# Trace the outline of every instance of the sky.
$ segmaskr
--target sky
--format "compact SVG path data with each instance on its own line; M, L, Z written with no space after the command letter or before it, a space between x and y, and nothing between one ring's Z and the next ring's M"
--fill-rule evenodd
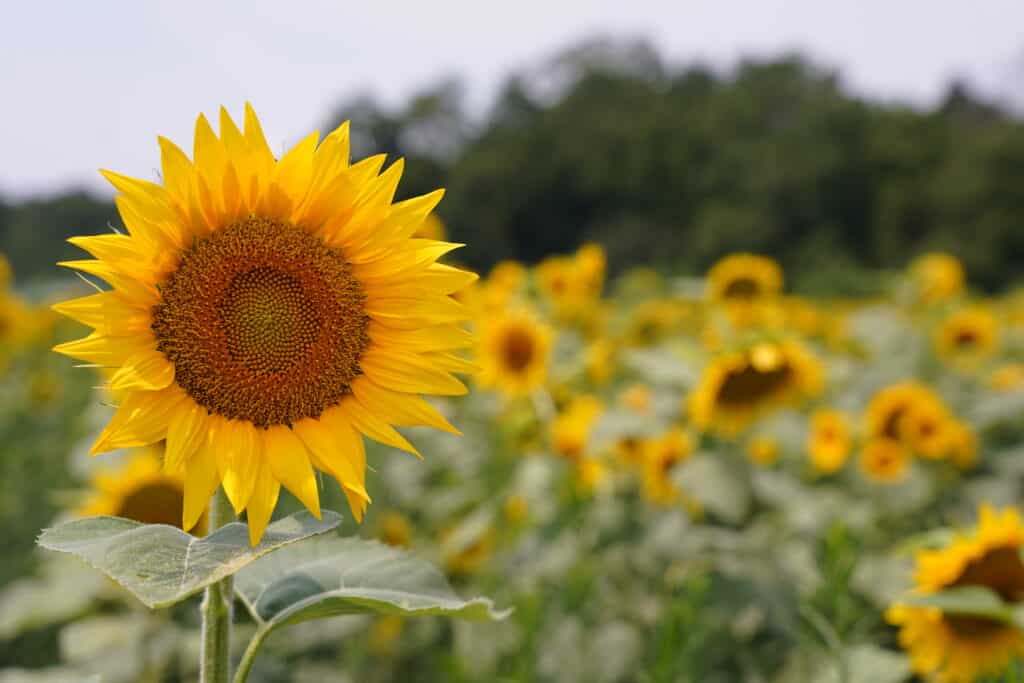
M273 147L284 149L321 125L333 106L364 92L391 104L447 76L458 75L465 84L471 106L482 112L506 75L537 64L577 42L596 35L649 39L670 63L697 61L726 70L742 57L768 57L795 50L837 70L849 91L874 98L926 107L936 103L953 77L967 80L979 93L1024 100L1024 4L1018 0L844 0L597 1L557 0L397 2L219 0L213 3L188 0L134 2L70 1L8 3L0 29L0 196L25 197L80 186L109 196L110 192L96 171L100 167L154 180L158 163L157 135L165 135L189 150L196 114L215 115L221 103L238 115L245 101L253 102Z

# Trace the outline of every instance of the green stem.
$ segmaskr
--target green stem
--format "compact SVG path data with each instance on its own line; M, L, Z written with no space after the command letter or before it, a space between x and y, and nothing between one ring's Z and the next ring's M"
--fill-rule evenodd
M200 683L228 683L230 676L230 662L229 657L233 599L233 580L230 576L206 588L201 606L202 624L202 645L200 671ZM211 500L208 513L208 534L219 528L235 520L235 515L222 489L218 488Z
M243 655L238 668L233 679L233 683L245 683L255 660L258 650L269 633L271 629L260 627L250 641Z

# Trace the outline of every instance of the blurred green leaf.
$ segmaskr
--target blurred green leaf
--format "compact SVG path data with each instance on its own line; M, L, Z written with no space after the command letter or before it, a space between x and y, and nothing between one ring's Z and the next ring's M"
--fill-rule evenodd
M305 541L252 563L236 575L235 589L255 619L269 629L310 620L349 614L373 613L405 616L424 615L440 615L478 620L503 619L509 612L495 610L492 602L484 598L462 600L453 591L440 571L430 564L403 551L371 541L351 538L324 537Z
M982 586L962 586L927 595L915 595L903 598L900 602L917 607L931 607L940 609L944 613L958 616L975 617L994 620L1006 623L1014 623L1015 617L1013 606L1006 603L994 591Z
M168 525L146 525L127 519L102 516L73 521L43 531L38 540L40 547L73 554L118 582L150 608L159 608L178 603L213 583L233 574L260 557L296 541L329 531L341 523L341 515L325 510L321 521L304 511L279 520L268 526L259 545L252 547L249 542L247 525L240 523L226 525L205 538L197 538Z

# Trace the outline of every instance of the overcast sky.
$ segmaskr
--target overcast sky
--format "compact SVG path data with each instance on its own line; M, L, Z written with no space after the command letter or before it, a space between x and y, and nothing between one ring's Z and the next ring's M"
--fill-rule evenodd
M849 0L841 3L818 0L617 1L519 0L515 2L396 2L167 1L167 2L68 1L64 2L11 2L4 6L0 37L0 194L33 195L75 185L107 192L95 169L104 167L152 179L159 160L155 136L163 133L190 150L192 126L197 112L215 113L221 103L237 114L246 98L254 103L275 148L295 141L320 124L334 104L358 92L372 92L389 103L448 74L463 76L474 105L484 106L506 73L533 64L572 43L597 34L648 38L673 62L697 59L725 69L743 55L769 56L796 48L839 70L849 89L880 98L902 100L924 106L934 103L952 77L968 78L982 93L1024 93L1024 3L1019 0Z

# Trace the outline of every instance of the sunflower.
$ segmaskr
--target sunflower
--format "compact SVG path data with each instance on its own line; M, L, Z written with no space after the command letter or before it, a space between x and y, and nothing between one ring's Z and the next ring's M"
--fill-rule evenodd
M778 444L774 439L764 436L760 436L752 439L746 444L746 452L749 459L756 464L765 467L769 467L773 465L778 461L779 455L779 448Z
M915 452L923 457L935 460L944 458L950 451L950 428L954 421L944 404L936 400L925 400L909 407L899 424L899 437L902 442L912 447Z
M408 547L410 543L412 534L412 528L407 517L397 510L391 510L381 516L378 525L377 537L385 544L397 547Z
M721 354L705 369L697 386L689 398L688 408L692 420L699 427L731 435L743 430L760 415L785 404L817 394L821 390L823 370L819 362L801 345L793 341L757 343L745 349Z
M860 453L859 464L861 471L871 480L882 483L894 483L903 479L906 475L911 458L911 453L905 445L896 440L884 437L867 440Z
M1016 657L1024 656L1024 633L1011 624L979 616L948 614L936 608L912 606L896 603L886 613L887 621L900 627L899 638L901 646L908 651L914 671L923 676L933 676L944 683L969 683L986 674L998 674ZM916 555L915 594L926 595L958 587L979 586L991 590L1007 603L1016 604L1024 601L1024 565L1019 554L1024 541L1024 526L1016 509L1008 508L1000 512L984 504L979 511L979 523L972 533L960 534L944 548L921 551Z
M939 357L953 363L974 362L988 357L995 351L999 341L999 327L997 319L990 309L980 306L973 306L959 310L948 317L939 327L935 335L935 348Z
M629 385L620 391L617 397L617 403L622 407L633 413L647 415L652 413L654 406L654 398L651 389L647 386L641 383L634 383Z
M680 498L681 492L670 476L674 467L688 458L693 453L693 442L689 435L681 429L674 427L659 437L645 441L644 445L642 478L644 497L649 501L660 504L672 504Z
M466 316L463 306L448 296L471 283L476 275L435 262L458 245L411 237L441 199L442 191L392 204L403 166L400 160L382 172L383 154L350 165L347 122L318 143L318 133L308 136L278 160L273 157L252 107L246 105L243 131L221 108L219 139L204 116L197 118L193 159L162 137L162 185L103 171L119 193L115 200L128 233L74 238L70 241L97 258L61 264L108 281L110 290L57 305L54 309L95 329L87 338L55 347L61 353L114 370L109 386L125 398L91 450L95 453L167 440L166 467L185 478L184 528L193 527L214 491L221 485L237 513L247 509L251 541L257 544L271 516L282 484L318 516L320 503L314 466L338 479L357 520L368 503L362 435L415 453L415 449L392 426L420 424L456 431L420 394L462 395L466 387L450 373L470 371L473 367L452 352L470 346L473 338L458 325Z
M745 253L735 253L727 256L716 262L708 272L706 277L709 297L713 300L718 301L747 303L770 298L778 294L783 287L783 273L779 265L773 260L763 256Z
M988 386L995 391L1008 393L1018 391L1024 388L1024 363L1008 363L1000 366L991 372L988 378Z
M806 445L811 463L815 470L827 474L836 472L845 465L851 446L850 426L846 415L838 411L823 409L813 413L810 419L810 427Z
M914 260L910 267L910 274L916 286L918 297L923 303L930 304L946 300L958 294L963 290L966 278L963 267L959 260L948 254L935 252L925 254Z
M677 302L666 299L655 299L639 305L632 314L628 323L625 333L625 341L627 345L642 347L655 345L678 330L685 316L684 310Z
M587 376L592 384L597 385L605 384L610 378L616 369L616 345L606 338L599 338L586 348L584 356L584 364Z
M586 244L571 256L554 256L544 259L535 269L536 281L541 294L551 305L559 318L566 321L575 321L581 317L585 319L592 311L591 304L600 296L604 281L606 260L603 248L595 244Z
M481 386L495 388L508 396L520 396L543 384L547 376L549 354L553 332L526 309L518 309L486 319L481 325L477 358L481 368L477 378Z
M565 409L556 417L551 426L551 436L553 447L556 453L570 460L577 460L584 455L591 430L602 411L602 404L596 397L589 395L582 395L572 399Z
M164 524L182 528L182 514L184 502L184 483L182 477L163 472L160 449L154 446L134 450L117 468L100 471L93 475L90 483L92 492L77 512L84 516L107 515L121 517L148 524ZM205 528L205 522L201 517L185 531L195 532Z
M865 417L867 437L886 437L899 440L905 432L903 424L912 412L926 406L930 407L940 403L938 397L927 387L915 381L904 381L883 388L874 395L867 406Z

